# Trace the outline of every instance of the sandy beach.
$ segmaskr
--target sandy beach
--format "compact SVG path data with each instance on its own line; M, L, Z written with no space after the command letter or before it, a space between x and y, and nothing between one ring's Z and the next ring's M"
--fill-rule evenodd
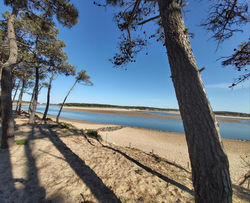
M111 143L115 145L126 147L133 147L141 150L148 153L152 152L156 154L180 165L186 168L190 167L188 152L185 136L183 133L168 132L158 131L156 130L139 128L122 126L122 129L112 130L107 130L111 127L119 127L119 125L104 124L61 118L60 121L70 123L79 129L93 129L97 130L102 137L105 142ZM246 141L230 139L222 139L224 147L229 159L230 165L230 171L232 180L236 183L240 178L244 174L249 170L244 164L245 164L242 158L244 158L250 162L250 141ZM55 120L55 116L48 116L52 119Z
M156 118L170 119L181 120L181 118L178 111L163 111L166 113L177 114L175 115L158 115L149 113L145 113L145 111L137 109L132 109L112 108L106 108L86 107L71 107L65 106L64 108L65 110L69 110L76 111L93 113L108 114L118 115L131 116L147 117ZM230 120L233 119L250 119L249 117L245 117L227 116L220 115L216 116L218 121L233 122L240 122L237 120ZM159 112L157 111L148 111L151 112Z
M0 202L29 202L128 202L194 202L193 191L187 147L184 135L180 133L174 133L104 124L100 124L66 119L60 119L61 122L71 123L74 127L67 129L61 129L55 122L50 121L46 124L38 119L37 124L31 125L27 124L28 119L23 115L15 119L16 133L15 140L27 139L27 145L14 145L8 150L0 150L0 180ZM234 191L233 202L250 202L250 192L247 188L247 183L242 187L238 185L240 177L245 174L248 169L241 158L250 162L250 141L223 139L224 146L230 162L230 170ZM94 139L85 136L80 129L96 129L103 139L100 143ZM48 116L54 120L53 116Z

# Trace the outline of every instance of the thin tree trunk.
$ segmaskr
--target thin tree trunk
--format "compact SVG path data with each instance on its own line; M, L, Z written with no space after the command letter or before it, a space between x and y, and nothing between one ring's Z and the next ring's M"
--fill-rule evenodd
M32 102L31 112L30 114L29 123L32 124L35 122L35 116L37 104L38 98L39 86L38 88L39 84L39 68L40 67L36 66L36 77L34 91L34 98Z
M18 11L17 9L13 8L12 14L9 16L7 25L8 33L9 46L10 50L9 57L6 63L3 64L2 74L1 85L1 92L2 122L2 133L1 148L8 148L9 145L8 138L14 138L14 125L12 115L12 100L11 96L12 90L12 71L14 67L17 60L17 52L18 50L16 41L15 37L15 33L14 26L16 18Z
M19 104L19 99L16 101L16 108L15 110L17 113ZM19 94L18 99L19 97L20 99L21 92L20 90ZM13 105L13 102L12 103Z
M15 110L17 113L18 109L20 99L21 91L21 90L20 90L18 98L19 98L16 102L16 108ZM17 90L16 89L15 94L16 94ZM13 104L13 99L12 101L12 106ZM21 80L20 79L20 81L21 81ZM16 95L15 95L15 96L16 96Z
M174 86L181 114L184 126L192 170L193 183L195 192L195 201L198 203L232 203L232 188L229 171L229 164L228 159L223 149L219 131L219 128L204 88L199 71L196 64L182 17L181 9L176 0L158 0L161 18L165 34L165 40L170 67L172 76L171 76Z
M56 122L59 122L59 118L62 110L67 98L72 90L73 90L74 87L78 81L79 80L76 80L72 87L69 91L64 100L61 106L57 116L56 118Z
M13 96L12 103L12 105L15 100L17 93L18 90L20 86L21 81L20 79L15 90L15 92ZM17 105L17 104L16 103L16 105Z
M48 85L47 100L46 106L43 116L43 120L46 120L47 114L49 109L50 101L50 96L51 86L55 73L55 69L53 69L52 74L50 78L49 85Z
M20 113L20 112L22 109L22 101L24 90L26 83L26 76L24 76L24 79L22 81L22 87L20 91L18 102L18 104L16 110L16 111Z
M33 102L35 91L35 86L33 89L31 98L29 104L28 112L30 115L31 109L31 107Z

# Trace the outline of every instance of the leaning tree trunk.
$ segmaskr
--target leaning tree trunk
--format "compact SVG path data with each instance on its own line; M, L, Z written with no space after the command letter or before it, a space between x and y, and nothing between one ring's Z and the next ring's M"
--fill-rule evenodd
M22 81L22 85L19 96L17 107L16 106L16 111L20 113L20 112L22 109L22 101L24 90L26 83L26 79L24 76L24 79Z
M13 8L12 14L10 14L7 24L9 45L10 50L9 52L9 56L8 60L4 63L2 67L1 90L1 94L2 122L2 131L1 148L8 148L8 139L10 138L14 138L14 125L12 115L12 100L11 96L12 92L12 73L13 67L14 67L17 60L17 52L18 50L16 41L15 37L15 33L14 26L16 18L18 11L17 9Z
M72 90L73 90L74 87L78 81L79 80L76 80L72 87L69 91L64 100L61 106L57 116L56 118L56 122L59 122L59 118L62 110L67 98Z
M47 115L50 103L50 96L51 86L55 73L55 69L53 69L52 74L50 78L49 85L48 85L47 100L46 106L43 116L43 120L46 120Z
M13 96L12 103L12 105L15 100L17 93L18 90L20 86L20 79L16 87L15 92ZM17 105L17 104L16 103L16 105Z
M30 114L33 101L35 92L35 88L34 87L32 93L31 98L29 104L28 113Z
M228 159L224 151L220 137L219 128L205 91L197 65L193 55L188 36L182 17L181 9L176 0L158 0L162 25L164 29L166 47L172 76L171 76L174 86L184 126L188 148L192 169L193 184L195 192L195 201L199 203L227 203L232 202L232 188L229 171L229 164Z
M37 104L38 98L39 86L38 88L39 84L39 67L37 66L35 67L36 73L35 72L36 77L35 82L34 92L34 96L30 110L31 110L29 121L30 125L31 124L35 122L35 116Z

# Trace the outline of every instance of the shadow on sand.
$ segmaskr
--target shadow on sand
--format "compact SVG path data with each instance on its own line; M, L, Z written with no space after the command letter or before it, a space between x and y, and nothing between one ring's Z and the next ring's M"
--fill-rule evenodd
M52 129L49 125L45 124L41 124L37 126L39 127L40 133L48 137L53 144L58 149L70 166L83 181L89 188L94 196L98 199L99 202L107 203L110 202L121 202L116 196L113 191L109 189L97 175L90 167L86 165L84 161L80 158L73 152L71 150L58 136Z
M250 202L250 190L238 185L233 184L233 191L234 191L233 195L238 197L240 199L246 202Z
M105 145L98 140L97 140L101 145L103 147L118 153L120 154L127 159L148 172L158 177L166 182L171 184L174 185L182 190L187 192L193 196L194 195L194 191L183 185L167 177L142 164L136 160L129 156L123 152L117 149ZM79 130L71 129L70 131L74 133L75 134L82 134L82 135L87 141L90 145L95 146L91 141L83 132ZM180 169L186 172L190 173L190 172L186 170L186 169L174 163L164 160L164 162L175 167Z
M188 192L189 194L194 195L194 191L189 189L189 188L182 184L175 181L163 175L144 165L138 161L129 156L123 152L117 149L113 148L109 146L106 146L102 144L103 147L118 153L120 154L127 159L148 172L158 177L164 181L173 185L184 191Z
M29 141L33 138L34 134L33 127L32 131L28 134L27 143L23 146L27 160L27 169L26 178L14 178L13 175L11 160L11 155L9 149L0 150L0 157L1 161L0 170L1 177L0 190L0 202L50 202L45 200L46 193L44 188L39 186L39 183L37 175L37 170L34 157L32 156L32 152ZM18 152L22 148L21 146L16 148L13 152L12 150L12 155ZM19 134L18 127L15 123L15 134ZM1 127L0 130L1 133Z
M27 167L28 165L27 172L27 179L24 184L25 185L24 192L26 193L25 196L25 201L32 202L46 202L45 198L46 194L46 192L44 188L40 186L38 176L38 172L36 166L36 161L32 154L32 141L35 137L35 124L31 125L31 131L28 136L27 138L27 142L25 145L25 154L27 158Z
M10 157L10 153L8 148L6 149L0 149L0 161L1 159L0 168L0 176L1 180L0 185L0 202L4 202L9 200L13 198L12 197L13 195L18 196L17 189L16 191L15 185L15 181L17 181L13 179L12 171L12 167ZM0 129L1 131L1 127Z

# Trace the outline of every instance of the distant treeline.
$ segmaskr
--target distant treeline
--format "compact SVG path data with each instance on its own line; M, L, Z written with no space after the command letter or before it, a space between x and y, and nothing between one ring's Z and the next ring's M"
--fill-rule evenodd
M245 117L250 117L250 114L245 113L235 112L221 111L215 111L215 114L218 115L232 116Z
M109 108L118 108L133 109L144 110L161 111L172 111L179 112L179 110L178 109L160 108L153 107L137 106L123 106L117 105L101 104L83 103L66 103L65 106L83 107L92 107ZM237 112L219 111L217 111L213 112L217 115L233 116L246 117L250 117L250 114Z
M172 111L179 112L179 110L177 109L159 108L152 107L138 106L123 106L117 105L101 104L83 103L66 103L65 106L83 107L93 107L110 108L118 108L133 109L144 110L161 111ZM213 112L217 115L233 116L244 117L250 117L250 114L237 112L219 111L217 111Z
M65 106L83 107L93 107L110 108L120 108L131 109L146 110L163 111L174 111L178 112L180 110L176 109L172 109L158 108L152 107L136 106L123 106L117 105L101 104L97 104L81 103L66 103Z

